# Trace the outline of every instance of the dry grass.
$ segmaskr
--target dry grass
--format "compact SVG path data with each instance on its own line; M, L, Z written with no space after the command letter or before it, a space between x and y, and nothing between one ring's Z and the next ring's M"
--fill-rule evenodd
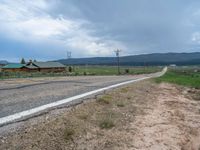
M119 107L125 107L125 104L122 102L118 102L117 105Z
M68 141L69 140L71 140L73 135L75 134L75 130L72 128L66 127L64 131L64 139Z
M159 91L159 90L156 84L150 81L146 81L138 83L129 86L113 90L102 96L96 99L92 99L84 103L71 108L65 108L62 113L58 113L59 115L55 117L50 117L49 121L44 121L46 116L42 116L41 123L39 123L30 127L30 122L27 126L27 128L23 129L23 132L17 134L13 134L6 140L6 144L0 144L0 149L11 149L17 147L22 150L26 150L33 149L33 146L39 149L46 149L50 150L61 149L66 149L70 150L77 149L93 149L98 150L105 149L103 150L118 149L134 149L133 142L137 136L133 137L139 130L138 126L139 125L135 126L136 120L137 117L142 118L148 113L150 105L153 109L156 103L154 94L149 94L151 90L155 91ZM183 116L181 112L175 111L175 115L181 118L184 120ZM0 140L1 143L1 137Z
M107 119L102 120L99 125L100 128L103 129L109 129L115 126L115 125L112 119L107 118Z
M97 102L101 103L102 104L110 104L111 100L112 100L112 96L110 95L107 95L103 96L99 98L98 98Z

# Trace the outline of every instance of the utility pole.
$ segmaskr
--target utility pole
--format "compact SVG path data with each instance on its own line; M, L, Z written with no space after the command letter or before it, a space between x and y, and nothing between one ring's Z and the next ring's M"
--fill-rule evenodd
M116 55L117 59L118 72L119 75L120 73L120 67L119 56L120 58L119 54L121 51L122 50L118 49L114 51Z

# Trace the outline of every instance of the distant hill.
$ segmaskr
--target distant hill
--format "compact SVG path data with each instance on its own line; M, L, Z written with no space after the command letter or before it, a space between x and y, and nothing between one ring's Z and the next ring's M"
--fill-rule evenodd
M200 64L200 52L194 52L192 53L158 53L148 54L136 55L120 57L120 65L131 65L135 66L150 65L167 65L171 64L182 65L195 65ZM94 57L92 58L76 58L57 60L57 61L62 63L66 65L87 65L116 65L116 57Z
M0 65L7 65L9 63L5 60L0 60Z

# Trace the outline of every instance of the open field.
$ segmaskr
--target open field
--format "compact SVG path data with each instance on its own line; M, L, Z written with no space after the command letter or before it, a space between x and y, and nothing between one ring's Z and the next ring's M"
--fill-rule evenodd
M96 149L97 150L119 150L123 149L144 150L150 150L161 149L166 150L170 149L185 150L199 150L200 146L199 139L200 141L200 101L192 98L194 93L189 88L184 88L164 83L158 84L149 80L126 86L109 92L104 95L100 95L93 99L90 99L82 104L69 108L62 108L32 119L5 127L9 132L0 136L0 149L13 149L27 150L32 149L37 150L46 149L50 150L61 149L72 149L81 150L85 149L90 150Z
M72 67L72 72L67 71L62 73L53 73L37 72L33 73L11 72L0 72L0 81L1 79L20 78L25 78L44 77L53 77L70 76L74 76L93 75L118 75L117 68L116 66L76 66ZM141 74L154 73L162 70L162 67L120 67L121 74L132 75ZM68 70L67 68L66 70Z
M75 66L74 70L75 74L82 75L85 73L85 74L92 75L117 75L118 73L117 66ZM130 74L134 75L137 74L141 74L154 73L162 70L162 67L137 67L125 66L121 66L120 69L120 73L123 74Z
M156 79L157 82L166 82L182 85L196 88L200 89L200 66L199 68L195 68L189 67L188 68L184 68L170 69L169 70L165 75L161 77Z

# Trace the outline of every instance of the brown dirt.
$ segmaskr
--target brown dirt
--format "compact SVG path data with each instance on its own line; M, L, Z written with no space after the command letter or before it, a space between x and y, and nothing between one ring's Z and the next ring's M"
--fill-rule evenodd
M128 149L155 150L168 150L172 149L183 150L200 150L200 102L193 96L199 94L199 90L193 90L195 92L189 92L192 90L165 83L159 85L151 81L142 81L142 82L134 84L108 92L104 95L99 96L95 99L91 99L84 103L70 108L65 108L53 111L47 114L20 123L17 127L13 127L11 131L5 134L0 135L0 149L23 150L27 150L31 149L38 150L42 149L55 150L68 150L72 149L85 150L124 150Z

